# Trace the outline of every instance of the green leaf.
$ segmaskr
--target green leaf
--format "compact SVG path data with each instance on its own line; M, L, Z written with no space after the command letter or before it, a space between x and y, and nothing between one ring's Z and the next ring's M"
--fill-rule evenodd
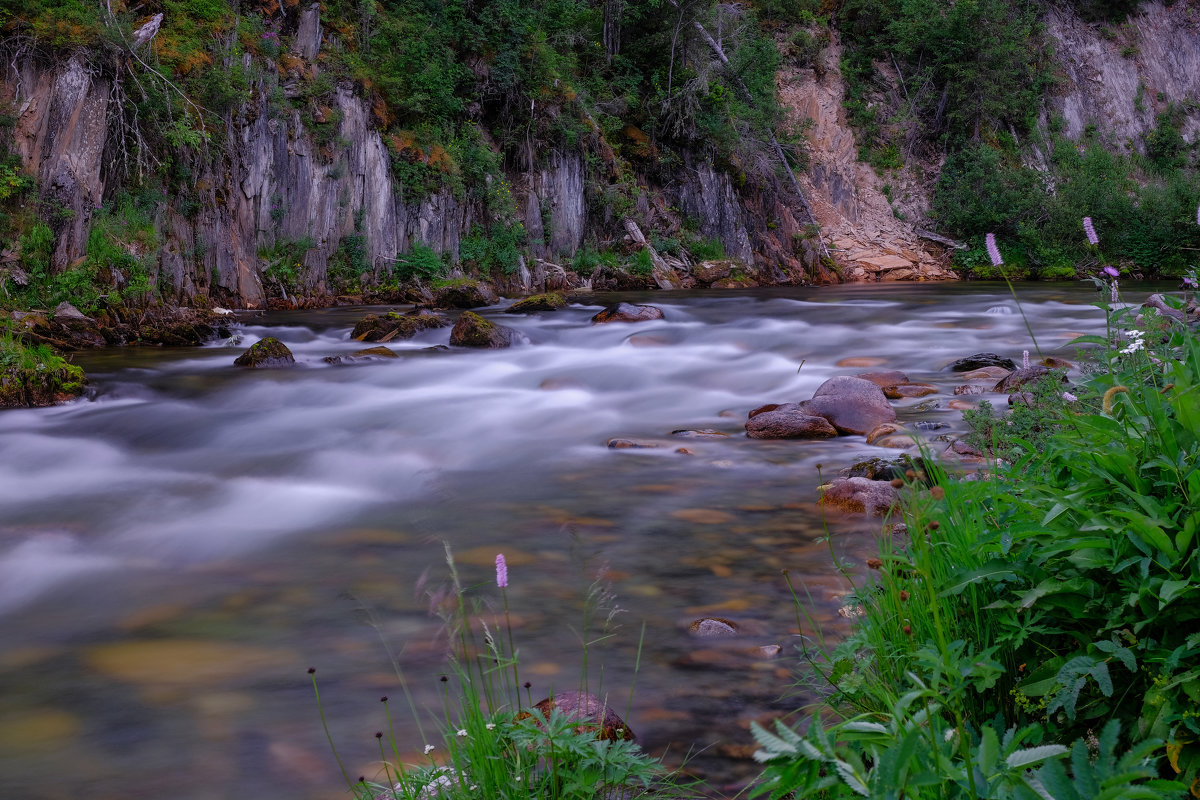
M1186 580L1171 580L1162 582L1159 592L1159 608L1160 610L1181 594L1191 587L1191 582Z
M979 764L987 775L993 773L1000 753L998 738L994 728L987 727L983 729L979 752Z
M938 597L946 597L960 594L969 586L984 581L1016 580L1019 576L1012 569L1012 565L1008 562L996 559L980 568L956 575L951 584L940 593Z
M866 784L854 771L853 767L848 763L840 759L834 759L834 765L839 775L846 784L850 788L858 794L865 797L870 797L870 792Z
M1055 758L1067 754L1070 749L1062 745L1052 744L1018 750L1008 756L1005 763L1011 769L1015 769L1039 762L1051 758Z

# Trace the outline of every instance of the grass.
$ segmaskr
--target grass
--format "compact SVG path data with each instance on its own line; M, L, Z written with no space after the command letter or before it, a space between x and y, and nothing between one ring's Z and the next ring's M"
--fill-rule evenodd
M1093 370L1082 385L1069 388L1077 400L1064 403L1061 383L1040 390L1034 408L1005 417L976 417L981 439L1006 460L995 462L983 480L961 481L934 467L930 492L913 485L902 531L884 535L868 581L858 586L854 602L859 612L851 637L836 649L805 650L815 680L826 685L828 698L801 734L779 723L773 731L754 726L765 773L752 795L809 797L1002 798L1169 797L1200 796L1200 607L1200 560L1196 541L1200 515L1200 341L1194 328L1103 302L1113 336L1082 338L1078 344L1095 346Z
M587 658L591 647L609 637L617 608L606 586L596 582L589 592L583 633L584 664L579 693L565 692L534 704L529 683L521 681L518 657L508 611L508 571L502 555L497 556L496 590L464 587L448 546L446 552L450 578L447 590L430 595L442 615L453 648L443 686L443 707L432 727L424 726L397 663L393 659L413 724L424 740L423 761L408 763L398 741L389 697L382 697L385 723L376 734L380 754L378 774L352 779L337 759L353 795L361 800L380 797L407 800L422 798L524 798L554 800L589 800L597 796L633 797L653 791L656 796L673 796L680 792L678 778L634 743L632 732L616 714L599 686L589 695ZM504 611L485 612L484 601L495 601L498 592ZM320 695L314 669L309 669L320 710ZM320 718L329 736L323 710Z

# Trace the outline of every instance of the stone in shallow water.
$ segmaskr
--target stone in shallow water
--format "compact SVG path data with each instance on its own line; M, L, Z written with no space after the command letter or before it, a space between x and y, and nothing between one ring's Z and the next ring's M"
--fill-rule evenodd
M863 478L839 478L824 487L820 501L823 506L853 513L864 513L878 515L887 514L899 501L899 495L889 481L876 481Z
M692 622L688 627L689 633L697 638L728 638L737 636L739 632L737 624L727 619L715 617L706 617Z
M909 378L905 373L894 370L888 371L877 371L860 373L854 376L860 379L871 381L882 388L909 383Z
M511 306L504 309L505 313L516 314L523 314L539 312L550 312L559 310L567 307L567 301L561 293L547 293L528 297L515 303Z
M660 448L664 445L658 443L638 440L614 438L607 441L607 447L611 449L653 449Z
M840 434L863 435L879 424L896 420L896 412L878 386L869 381L847 376L839 376L826 381L816 390L812 399L796 404L799 411L806 414L825 417Z
M830 421L821 415L803 412L798 404L786 404L781 406L767 407L769 410L756 409L746 424L746 436L753 439L817 439L837 437L838 431Z
M699 508L695 509L682 509L671 512L672 517L696 524L725 524L733 521L735 517L727 512L711 509Z
M237 678L299 670L301 663L300 655L286 650L223 641L171 639L120 642L94 647L86 652L85 661L91 669L109 677L136 684L212 686Z
M916 398L938 393L937 387L928 384L916 383L911 384L902 384L890 386L883 389L886 398L893 399Z
M887 359L878 357L848 357L842 359L834 364L838 367L853 367L866 368L880 366L887 363Z

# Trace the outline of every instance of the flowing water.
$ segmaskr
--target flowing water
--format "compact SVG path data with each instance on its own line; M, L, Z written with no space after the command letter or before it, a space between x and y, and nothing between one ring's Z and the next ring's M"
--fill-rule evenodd
M688 767L720 789L739 786L754 774L747 723L795 710L813 697L795 688L797 615L780 570L786 569L829 636L844 630L836 611L848 586L833 555L858 565L872 554L878 520L822 519L814 503L819 479L868 456L892 454L853 436L822 442L753 442L742 435L747 411L765 403L805 399L827 377L862 371L836 362L861 357L941 387L934 399L896 401L901 421L940 421L961 431L946 363L977 351L995 351L1018 359L1031 340L1017 306L1003 285L961 284L650 294L619 299L654 303L666 311L662 322L592 326L588 320L611 296L538 317L483 313L520 331L528 343L503 351L429 349L447 341L448 328L389 344L400 359L331 367L322 358L362 348L348 334L363 308L270 314L242 326L243 341L190 349L127 349L80 355L96 396L54 409L0 412L0 798L256 798L263 800L344 797L347 792L325 740L306 669L317 667L325 713L351 777L378 773L375 731L387 727L378 696L390 693L401 748L418 761L423 738L404 710L395 665L400 667L420 709L440 709L447 646L442 624L429 610L446 577L444 546L450 545L470 595L499 606L492 562L497 551L508 555L512 630L533 698L580 685L586 648L588 688L606 693L649 749L676 764L696 749ZM1075 286L1018 286L1023 308L1043 353L1069 357L1072 336L1105 330L1094 292ZM231 365L243 348L269 334L291 347L299 364L289 370L245 371ZM743 631L735 640L694 639L687 624L707 615L733 620ZM609 449L614 436L662 445L643 449ZM685 438L679 429L715 429L728 437ZM763 658L759 646L783 645L779 658Z

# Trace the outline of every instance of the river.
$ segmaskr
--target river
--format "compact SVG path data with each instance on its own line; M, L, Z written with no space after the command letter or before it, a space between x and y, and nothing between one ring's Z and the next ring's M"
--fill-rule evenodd
M306 669L316 667L326 716L348 770L370 776L378 772L375 731L386 726L378 696L389 693L402 748L419 761L422 738L406 717L395 667L399 666L420 709L440 709L447 640L429 601L446 579L445 546L451 548L469 596L499 609L492 562L497 551L508 556L513 634L534 699L580 685L586 639L589 688L607 693L647 748L709 780L714 794L735 789L755 773L748 722L794 711L814 696L797 688L797 613L780 571L785 568L831 639L845 630L837 611L848 585L833 561L843 559L852 578L873 551L879 520L822 518L814 503L819 477L883 451L854 436L819 442L748 441L743 433L747 411L765 403L805 399L828 377L863 371L837 362L858 357L940 387L933 399L894 401L902 422L942 421L941 434L963 430L945 364L973 352L993 351L1019 360L1023 348L1072 359L1071 336L1105 330L1095 291L1078 285L1034 284L1016 287L1037 347L1005 285L960 283L622 295L664 309L662 322L592 326L588 319L616 296L594 296L556 313L528 316L482 313L521 332L528 343L500 351L445 350L448 327L389 344L400 359L331 367L322 358L361 349L348 335L364 308L268 314L245 321L241 342L182 349L129 348L76 355L93 382L94 397L60 407L0 412L0 797L18 800L140 798L297 800L348 796L322 730ZM231 364L244 347L269 334L288 344L299 364L288 370L246 371ZM690 637L688 623L710 614L736 622L741 636L720 641ZM661 444L658 448L610 450L614 436ZM713 428L728 437L683 438L672 431ZM606 587L597 610L586 599L592 586ZM757 652L764 645L783 645L776 659Z

